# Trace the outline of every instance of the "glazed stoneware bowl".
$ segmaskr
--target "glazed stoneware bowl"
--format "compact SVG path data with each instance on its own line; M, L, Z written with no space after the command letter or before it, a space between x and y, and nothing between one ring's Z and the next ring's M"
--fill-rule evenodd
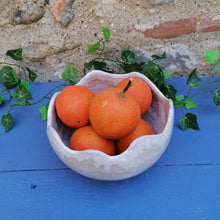
M64 164L73 170L87 177L95 179L113 181L126 179L139 174L151 167L161 156L167 147L171 137L172 133L174 117L174 109L172 100L166 98L149 79L142 74L135 72L124 74L112 74L95 70L90 72L76 84L86 86L96 94L107 88L116 86L122 79L129 77L138 77L144 80L150 87L152 91L153 97L152 105L146 113L141 117L150 124L154 131L155 135L148 135L137 138L132 142L127 150L120 154L115 156L109 156L104 153L95 150L75 151L68 148L68 145L70 137L74 131L73 129L69 128L62 123L57 116L55 109L55 101L59 92L55 93L52 98L49 105L48 111L47 130L47 134L51 145L56 154Z

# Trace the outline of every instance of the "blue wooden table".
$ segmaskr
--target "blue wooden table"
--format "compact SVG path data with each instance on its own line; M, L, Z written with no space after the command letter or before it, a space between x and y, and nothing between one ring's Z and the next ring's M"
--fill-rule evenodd
M175 118L173 134L167 149L155 165L143 173L131 179L115 182L104 182L86 178L67 168L58 158L53 151L49 143L46 132L46 122L41 120L41 116L38 110L44 103L23 108L17 107L11 111L15 120L14 127L5 135L4 128L0 128L0 220L27 219L48 219L130 219L189 220L220 220L220 214L220 108L215 107L212 101L212 94L206 91L194 100L199 108L190 111L197 114L201 131L195 131L191 130L184 132L178 128L178 121L182 116L180 109L175 109ZM59 83L36 83L31 85L32 95L37 99ZM180 93L186 93L186 78L170 79L169 83L175 86ZM7 106L0 106L0 118L7 110ZM219 86L213 84L209 89L217 89Z

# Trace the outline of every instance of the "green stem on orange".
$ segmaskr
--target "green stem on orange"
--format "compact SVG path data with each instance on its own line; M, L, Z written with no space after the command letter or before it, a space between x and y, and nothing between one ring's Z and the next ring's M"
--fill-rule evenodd
M131 85L132 83L132 78L130 78L127 84L121 93L118 94L119 97L124 99L125 98L125 94Z

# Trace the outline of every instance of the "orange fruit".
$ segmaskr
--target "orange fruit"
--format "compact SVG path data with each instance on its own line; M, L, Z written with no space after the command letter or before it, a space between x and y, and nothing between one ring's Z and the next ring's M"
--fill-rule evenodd
M137 126L131 133L124 137L116 141L116 150L117 154L119 154L125 151L129 146L135 139L144 135L150 135L154 134L154 132L148 123L142 119L141 119L138 125Z
M89 124L89 107L92 100L94 96L95 96L93 92L87 88L83 86L77 85L70 85L72 86L68 86L61 91L57 97L55 102L55 106L57 114L61 121L66 125L73 128L78 128Z
M142 115L148 110L152 102L152 93L150 88L145 81L137 77L133 77L132 85L129 88L127 92L135 97L139 103L140 104L141 114ZM120 88L124 88L128 82L129 80L129 78L127 78L123 80L115 87Z
M136 127L140 120L141 115L140 114L140 108L138 103L136 99L131 95L126 92L128 86L123 90L119 88L110 88L103 90L95 96L91 103L89 112L89 116L90 122L92 126L98 134L106 138L111 139L116 139L121 138L129 133ZM130 80L129 83L130 85Z
M73 150L81 151L90 149L94 150L98 150L103 152L111 156L115 155L115 146L114 141L106 139L98 135L91 126L85 126L76 130L71 137L69 143L69 148Z

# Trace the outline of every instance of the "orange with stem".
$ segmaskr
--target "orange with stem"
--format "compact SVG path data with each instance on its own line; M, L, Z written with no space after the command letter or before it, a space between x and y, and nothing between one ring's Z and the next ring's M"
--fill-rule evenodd
M97 133L102 136L109 139L117 139L127 135L136 127L140 120L141 116L140 107L136 99L131 95L126 92L131 85L133 79L130 79L124 89L116 88L109 88L102 91L94 97L91 103L89 113L89 118L92 126Z

